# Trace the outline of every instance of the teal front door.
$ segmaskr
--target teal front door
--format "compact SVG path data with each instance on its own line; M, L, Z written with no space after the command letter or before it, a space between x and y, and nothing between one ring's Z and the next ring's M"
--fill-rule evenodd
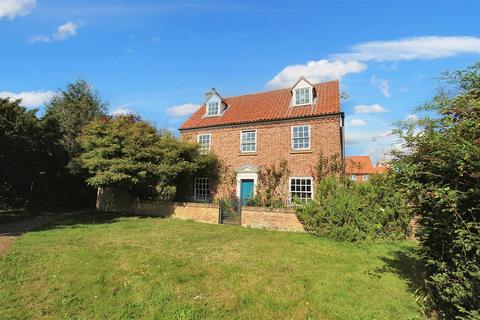
M247 200L253 198L254 192L254 180L252 179L242 179L241 182L240 194L241 202L243 206L247 205Z

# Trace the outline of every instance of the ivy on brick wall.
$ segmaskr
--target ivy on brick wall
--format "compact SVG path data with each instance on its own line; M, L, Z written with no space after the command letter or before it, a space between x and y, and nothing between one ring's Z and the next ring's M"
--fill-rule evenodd
M290 172L287 160L283 159L278 164L274 163L261 169L258 175L256 194L249 204L257 206L278 208L287 206L288 200L288 179Z

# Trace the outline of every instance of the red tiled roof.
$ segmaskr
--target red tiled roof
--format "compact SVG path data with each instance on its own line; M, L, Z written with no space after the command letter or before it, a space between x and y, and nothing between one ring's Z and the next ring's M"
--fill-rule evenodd
M345 158L346 160L346 166L345 170L347 175L352 174L371 174L376 173L376 169L372 166L372 162L369 156L351 156Z
M379 173L380 174L386 173L389 169L390 168L386 165L377 165L377 166L373 168L375 173Z
M317 100L315 104L306 106L290 107L292 95L291 88L224 98L223 99L228 106L226 110L219 116L209 117L205 117L205 105L203 105L188 119L181 125L180 129L190 129L203 127L218 126L233 124L247 123L261 121L276 120L314 116L336 113L340 112L339 86L339 82L336 80L313 85L316 92Z
M354 174L376 174L374 173L382 174L387 172L389 168L388 164L378 165L375 168L372 164L372 162L369 156L350 156L345 158L346 166L345 171L347 175Z

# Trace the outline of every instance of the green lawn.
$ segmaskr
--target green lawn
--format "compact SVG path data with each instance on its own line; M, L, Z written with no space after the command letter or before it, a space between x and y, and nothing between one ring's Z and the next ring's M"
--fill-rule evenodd
M416 246L410 242L387 244L354 244L333 242L308 235L249 229L226 225L213 225L169 219L147 218L120 218L101 221L98 216L90 215L82 217L72 217L46 230L28 233L18 239L12 248L0 258L0 319L23 319L40 318L65 319L310 319L423 319L413 295L414 273L410 255Z

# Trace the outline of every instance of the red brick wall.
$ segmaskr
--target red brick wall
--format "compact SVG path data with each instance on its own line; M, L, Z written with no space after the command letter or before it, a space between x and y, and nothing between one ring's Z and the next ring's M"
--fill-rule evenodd
M241 226L247 227L284 231L305 232L304 227L298 219L294 211L290 209L272 209L253 207L243 207L241 215Z
M182 131L181 136L188 140L196 142L198 134L211 133L211 151L234 170L246 164L262 167L278 162L282 159L286 159L291 172L290 176L311 176L314 171L314 167L321 153L328 155L341 152L340 123L340 115L329 117L268 123L200 129L193 129ZM291 146L291 127L297 125L310 125L311 147L309 151L292 151ZM257 150L254 154L246 153L240 153L240 131L257 129Z
M193 221L215 224L219 224L219 209L218 204L195 203L179 202L149 201L140 201L136 199L123 190L114 188L99 188L97 195L97 210L101 212L108 212L151 216L170 217L185 220L195 220Z

